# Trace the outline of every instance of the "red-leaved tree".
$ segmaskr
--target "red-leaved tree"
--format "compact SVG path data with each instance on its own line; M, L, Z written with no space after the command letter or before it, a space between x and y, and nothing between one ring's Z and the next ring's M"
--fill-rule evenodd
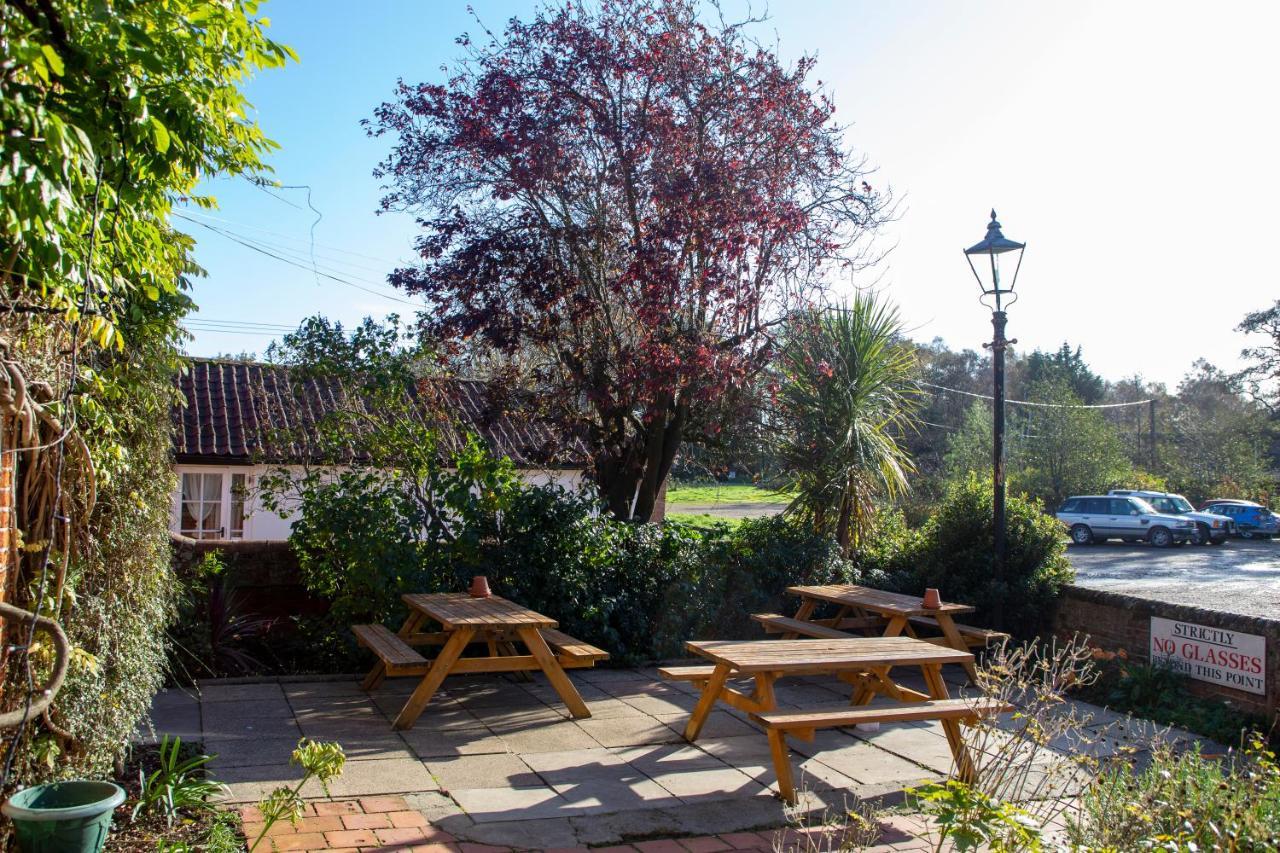
M883 221L887 200L867 183L864 163L846 152L831 101L809 84L810 57L789 67L743 32L752 22L703 24L690 0L607 0L543 8L530 23L512 19L501 36L487 32L483 45L459 38L466 54L445 84L399 85L396 99L377 108L369 133L393 137L392 152L376 173L389 184L383 207L416 211L424 231L415 244L422 263L393 273L392 283L426 300L420 328L442 351L482 348L532 362L535 380L564 423L591 447L596 480L613 513L622 518L648 519L682 439L715 432L719 404L750 382L769 358L773 329L793 306L811 301L838 267L868 262L861 239Z

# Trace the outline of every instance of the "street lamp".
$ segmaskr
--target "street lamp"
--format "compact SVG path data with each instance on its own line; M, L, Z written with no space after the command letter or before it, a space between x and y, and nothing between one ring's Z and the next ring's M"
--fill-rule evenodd
M1005 349L1018 341L1005 339L1006 317L1005 309L1017 300L1014 290L1025 244L1007 239L1003 234L993 208L985 239L963 251L982 292L980 302L992 309L993 341L983 346L991 349L993 357L993 420L994 430L993 453L993 530L997 573L1003 571L1006 555L1004 436L1005 428ZM1010 264L1014 268L1006 283L1001 275L1007 275Z

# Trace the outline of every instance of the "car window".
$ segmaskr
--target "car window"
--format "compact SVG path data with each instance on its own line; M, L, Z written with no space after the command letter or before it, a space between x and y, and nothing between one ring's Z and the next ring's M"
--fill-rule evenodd
M1091 514L1104 514L1108 511L1107 507L1108 501L1104 499L1094 498L1089 498L1081 501L1081 512Z
M1148 497L1148 502L1161 513L1177 514L1179 510L1172 500L1166 498Z
M1081 502L1077 499L1070 499L1063 504L1059 510L1062 513L1074 513L1079 512L1079 506Z
M1111 499L1110 515L1136 515L1141 514L1141 510L1140 506L1125 499Z

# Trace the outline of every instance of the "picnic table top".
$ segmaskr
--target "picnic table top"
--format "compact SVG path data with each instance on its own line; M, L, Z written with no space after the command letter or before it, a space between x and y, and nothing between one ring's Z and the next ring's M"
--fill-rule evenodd
M961 663L974 660L971 653L907 637L740 641L691 641L685 644L689 651L740 672L834 671L864 668L868 666L907 666L925 664Z
M408 606L425 614L438 622L447 630L465 626L472 628L557 628L557 621L496 595L478 599L464 592L460 593L403 594L402 599Z
M809 586L791 586L787 591L793 595L825 601L837 604L855 606L884 615L907 616L966 613L975 611L974 606L944 601L939 609L924 608L922 597L894 593L853 584L832 584Z

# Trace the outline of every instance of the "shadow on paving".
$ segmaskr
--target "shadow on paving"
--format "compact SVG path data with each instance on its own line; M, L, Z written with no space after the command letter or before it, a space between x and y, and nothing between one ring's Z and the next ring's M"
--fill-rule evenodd
M785 825L789 817L776 793L776 779L766 739L741 711L717 708L696 744L685 743L681 732L697 697L692 684L660 682L655 671L594 669L571 675L593 717L574 721L542 678L523 683L508 676L456 677L446 682L411 730L396 733L390 725L417 679L390 679L369 695L361 691L355 679L243 683L209 682L192 691L166 690L154 698L152 735L168 733L203 742L215 776L229 786L228 803L251 804L279 785L296 783L302 772L288 760L299 736L340 742L349 758L344 773L330 784L330 796L337 799L399 795L431 824L459 839L523 848L613 844L627 837L718 834ZM824 730L812 742L792 741L792 762L804 794L800 812L844 809L852 796L887 804L899 802L903 789L945 777L952 762L946 739L938 722L886 726L877 731ZM848 687L834 678L797 678L779 682L776 692L780 707L830 706L848 702ZM300 793L308 799L326 797L319 783L309 782ZM918 679L903 674L902 683L923 688ZM959 668L948 677L962 684Z

